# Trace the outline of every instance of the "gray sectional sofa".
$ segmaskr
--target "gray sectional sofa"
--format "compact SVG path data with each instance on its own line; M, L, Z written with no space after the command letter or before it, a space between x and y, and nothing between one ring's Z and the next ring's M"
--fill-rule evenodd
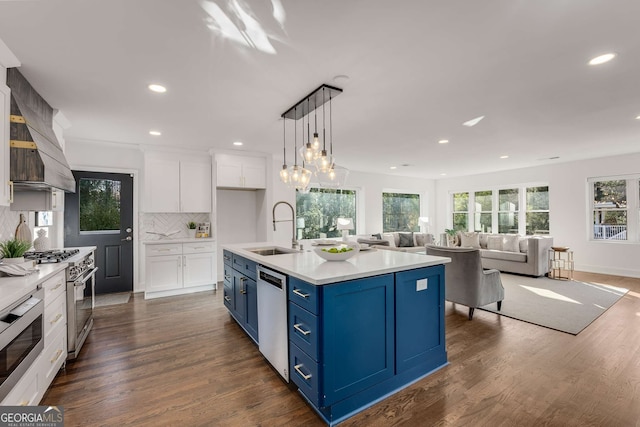
M425 246L434 242L434 238L432 234L415 232L394 232L390 233L383 233L376 235L364 235L356 236L358 244L367 244L382 249L406 252L421 253L425 254Z
M548 256L549 250L553 244L553 237L545 235L522 236L505 234L471 233L459 233L458 240L460 247L472 247L479 248L483 267L490 269L495 269L505 272L534 276L542 276L548 273ZM475 237L477 234L477 242Z

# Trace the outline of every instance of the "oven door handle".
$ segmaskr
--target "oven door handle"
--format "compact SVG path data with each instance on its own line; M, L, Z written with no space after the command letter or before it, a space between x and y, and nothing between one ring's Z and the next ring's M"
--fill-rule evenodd
M89 279L93 277L98 269L98 267L94 267L89 274L86 274L82 280L77 280L74 282L74 286L76 287L80 287L85 285L85 284Z

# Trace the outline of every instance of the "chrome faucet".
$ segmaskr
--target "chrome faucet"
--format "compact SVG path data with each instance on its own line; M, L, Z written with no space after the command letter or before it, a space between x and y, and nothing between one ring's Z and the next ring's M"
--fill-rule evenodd
M296 224L295 211L292 205L285 201L279 201L274 204L272 212L273 222L273 227L276 232L276 222L283 222L292 221L292 249L298 249L298 243L296 237ZM286 204L291 209L292 215L292 220L280 220L276 221L275 213L276 207L280 204Z

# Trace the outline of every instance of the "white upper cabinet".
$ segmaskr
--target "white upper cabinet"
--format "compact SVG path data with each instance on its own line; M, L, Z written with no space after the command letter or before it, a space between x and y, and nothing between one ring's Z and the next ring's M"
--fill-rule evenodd
M216 154L217 174L217 187L224 188L266 189L266 162L264 158L221 154Z
M10 137L9 123L10 101L10 90L2 80L0 83L0 143L2 144L0 150L0 206L9 206L11 201L11 195L9 179L10 157L9 139Z
M155 153L145 153L145 212L162 212L166 213L185 212L195 213L200 212L207 213L211 212L212 189L211 184L211 163L186 159L168 158L166 154L162 155Z

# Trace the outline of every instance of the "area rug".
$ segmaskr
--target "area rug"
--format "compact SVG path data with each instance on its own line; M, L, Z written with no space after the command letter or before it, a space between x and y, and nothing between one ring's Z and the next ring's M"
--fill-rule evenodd
M123 293L118 293L108 294L96 295L95 300L95 307L101 307L120 304L125 304L129 302L130 296L130 292Z
M591 282L555 280L544 277L535 278L501 273L501 278L505 291L505 297L503 301L501 310L497 312L497 304L493 303L479 309L575 335L579 333L601 315L627 293L627 289Z

